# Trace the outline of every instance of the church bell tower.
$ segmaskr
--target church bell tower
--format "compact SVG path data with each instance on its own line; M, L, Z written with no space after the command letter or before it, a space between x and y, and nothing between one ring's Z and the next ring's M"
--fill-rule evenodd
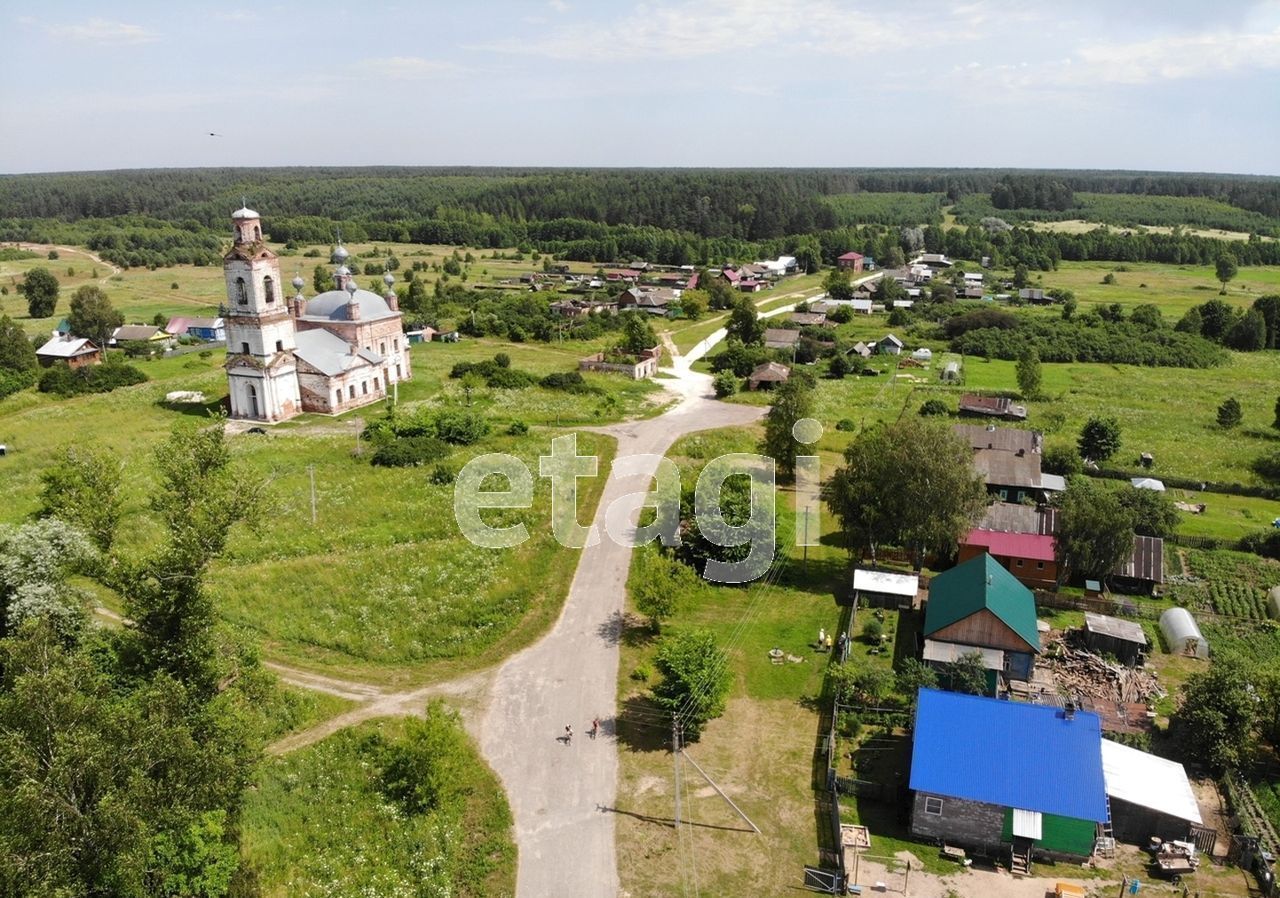
M291 418L302 410L295 358L295 325L286 299L277 256L263 243L260 217L257 212L244 206L232 214L233 245L224 258L224 272L227 294L223 315L226 321L228 378L232 418L273 423Z

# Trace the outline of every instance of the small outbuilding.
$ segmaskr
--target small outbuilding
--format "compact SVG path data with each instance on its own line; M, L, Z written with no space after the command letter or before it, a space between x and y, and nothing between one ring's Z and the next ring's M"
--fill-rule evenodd
M954 360L946 363L940 377L941 380L946 383L957 383L960 379L960 364Z
M769 328L764 331L763 339L765 347L769 349L779 349L788 350L792 349L797 345L800 338L800 332L794 329L778 328Z
M904 347L903 342L893 334L889 334L875 344L879 354L891 354L896 355L901 354Z
M1106 791L1110 801L1111 821L1115 837L1120 840L1146 846L1153 835L1166 841L1187 839L1203 822L1198 804L1185 770L1181 764L1105 739L1101 739L1101 754Z
M1110 654L1125 664L1131 666L1141 663L1141 656L1147 651L1147 640L1141 625L1136 622L1090 612L1085 612L1084 630L1086 643L1090 650L1099 654Z
M1209 657L1209 643L1204 637L1193 617L1187 609L1180 607L1172 607L1163 612L1160 618L1160 627L1171 652L1205 659Z
M1164 492L1166 488L1162 481L1158 479L1146 477L1141 477L1137 478L1131 478L1130 482L1133 487L1137 489L1142 489L1160 492Z
M915 361L931 361L933 354L931 349L926 347L920 347L913 352L911 356Z
M748 386L750 390L767 389L772 389L776 384L786 382L791 374L789 367L776 362L766 362L754 369L748 379Z
M853 578L853 590L858 606L905 609L913 607L919 587L919 575L856 568Z

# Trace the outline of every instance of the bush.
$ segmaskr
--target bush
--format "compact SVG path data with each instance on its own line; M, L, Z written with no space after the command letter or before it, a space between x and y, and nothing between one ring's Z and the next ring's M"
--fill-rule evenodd
M123 363L112 362L96 366L88 366L73 370L64 364L57 364L45 370L38 382L38 391L66 397L94 393L106 393L120 387L143 383L148 380L147 376L137 368Z
M842 432L854 432L857 428L856 423L852 420L847 418L842 418L835 425L835 430Z
M1043 450L1041 464L1043 472L1066 477L1080 473L1084 470L1082 460L1076 448L1067 446L1058 445Z
M1273 529L1268 531L1262 531L1247 535L1239 541L1239 550L1253 553L1267 558L1280 559L1280 530Z
M868 643L874 645L880 645L884 631L882 623L877 618L871 617L864 625L861 631L862 638Z
M713 383L714 390L717 398L725 398L734 394L738 388L738 378L732 371L721 371L714 376Z
M37 374L34 370L18 371L0 369L0 400L33 385L37 382Z
M554 372L543 377L538 383L543 387L549 389L561 390L574 393L601 392L587 383L580 372L576 371L569 372Z
M949 408L946 402L939 398L930 398L923 403L919 411L920 416L944 416L950 414Z
M529 426L523 421L516 420L511 423L507 429L507 435L518 436L527 434L529 430Z
M443 486L452 484L456 478L456 474L451 468L446 465L441 464L434 467L429 476L429 481L432 485Z
M428 436L397 437L379 446L372 455L371 464L384 467L414 467L446 457L450 451L450 447L441 440Z
M463 409L448 409L437 412L433 419L435 435L442 441L460 445L470 445L477 442L489 433L490 425L482 416L475 412Z

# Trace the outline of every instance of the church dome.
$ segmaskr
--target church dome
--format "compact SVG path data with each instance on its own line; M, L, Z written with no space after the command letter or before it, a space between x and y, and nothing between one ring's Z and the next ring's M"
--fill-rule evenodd
M347 303L354 301L359 306L359 319L365 321L394 316L398 314L392 311L384 299L367 290L357 289L350 297L345 290L331 290L320 294L307 303L305 318L320 318L333 321L349 321L346 310Z
M232 213L232 219L234 220L255 219L260 217L259 213L244 206Z

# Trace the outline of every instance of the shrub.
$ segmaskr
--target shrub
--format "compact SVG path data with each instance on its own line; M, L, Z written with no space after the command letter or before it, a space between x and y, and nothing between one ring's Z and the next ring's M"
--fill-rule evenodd
M880 644L884 630L882 623L872 616L864 625L861 631L861 635L866 642L870 644L876 645Z
M732 371L721 371L715 375L713 382L714 391L717 398L725 398L734 394L738 388L738 379Z
M856 426L855 422L847 418L842 418L835 425L835 430L842 432L852 432L856 430Z
M374 466L391 467L412 467L438 460L448 455L450 447L440 440L429 436L395 438L379 446L372 455L371 462Z
M1066 477L1081 473L1083 469L1083 463L1078 451L1073 447L1058 445L1045 449L1042 455L1041 464L1043 472Z
M529 427L525 422L517 420L511 423L507 429L507 435L518 436L528 433Z
M435 466L432 470L429 476L429 481L432 485L443 486L452 484L456 478L456 474L451 468L446 465L441 464Z
M0 400L36 383L37 375L35 371L16 371L4 369L0 369Z
M599 392L587 383L579 371L571 371L569 372L554 372L543 377L539 382L542 387L576 393Z
M38 385L39 392L51 393L65 397L93 393L106 393L123 386L128 386L146 382L148 378L142 371L130 365L116 362L71 370L66 364L57 364L45 370L41 376Z
M944 416L950 413L947 403L943 400L935 397L927 400L923 403L919 411L920 416Z
M437 412L433 419L435 435L442 441L459 445L470 445L478 441L488 434L491 425L479 414L465 409L448 409Z

